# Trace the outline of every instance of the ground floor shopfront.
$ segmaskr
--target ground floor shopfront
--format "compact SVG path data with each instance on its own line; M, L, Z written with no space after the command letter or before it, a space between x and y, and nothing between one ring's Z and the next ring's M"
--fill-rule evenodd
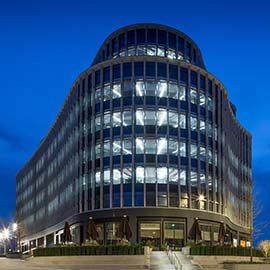
M87 232L88 220L89 216L93 217L98 233L97 243L104 245L117 244L120 240L117 236L117 232L119 228L122 217L127 214L132 233L131 242L136 243L151 241L154 245L158 247L163 244L167 244L177 249L186 245L189 241L189 232L194 222L194 218L198 218L201 231L202 241L207 244L212 245L218 244L218 237L220 224L225 223L226 231L225 243L236 246L240 245L244 246L248 246L249 242L249 233L248 228L243 228L234 224L225 216L209 212L173 209L153 208L132 208L128 209L118 209L85 213L74 216L67 220L69 222L73 241L78 244L85 242L88 238ZM56 244L60 244L62 241L63 230L65 221L27 238L23 239L22 244L24 251L37 247L52 246Z

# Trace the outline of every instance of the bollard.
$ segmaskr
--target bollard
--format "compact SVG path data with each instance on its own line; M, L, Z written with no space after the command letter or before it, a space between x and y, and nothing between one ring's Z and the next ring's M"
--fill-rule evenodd
M150 270L150 250L149 246L144 246L144 253L145 263L148 269L149 268Z

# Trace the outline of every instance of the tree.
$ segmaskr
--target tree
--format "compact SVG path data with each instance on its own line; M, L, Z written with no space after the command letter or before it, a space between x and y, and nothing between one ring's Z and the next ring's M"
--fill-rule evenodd
M261 241L258 246L261 251L262 249L263 254L265 257L266 259L269 255L270 247L270 241L268 240L263 240L265 241Z

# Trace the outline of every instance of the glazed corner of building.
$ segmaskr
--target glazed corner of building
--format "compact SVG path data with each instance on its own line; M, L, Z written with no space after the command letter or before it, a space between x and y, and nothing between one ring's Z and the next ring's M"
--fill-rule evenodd
M201 225L207 236L206 242L215 242L216 230L221 222L225 223L229 233L239 242L249 240L251 189L251 136L236 119L236 107L229 100L226 89L220 81L206 70L201 51L194 41L183 33L173 28L157 24L136 24L119 29L111 34L100 47L91 66L76 79L55 121L33 156L17 174L17 212L29 233L24 240L26 245L38 246L55 244L60 241L65 221L70 221L75 241L80 243L86 239L87 218L92 215L103 236L103 244L117 239L109 239L105 233L112 225L116 226L123 215L128 215L133 232L132 241L139 242L147 239L150 225L154 228L157 243L176 241L179 245L185 244L194 218L198 217ZM179 224L179 239L169 239L171 224Z

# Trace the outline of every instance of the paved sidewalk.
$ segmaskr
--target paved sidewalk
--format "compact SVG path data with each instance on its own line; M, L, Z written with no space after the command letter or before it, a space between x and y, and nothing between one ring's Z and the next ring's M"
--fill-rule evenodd
M174 265L171 264L169 260L166 252L162 251L155 251L151 253L150 258L150 269L153 270L175 270L175 269Z

